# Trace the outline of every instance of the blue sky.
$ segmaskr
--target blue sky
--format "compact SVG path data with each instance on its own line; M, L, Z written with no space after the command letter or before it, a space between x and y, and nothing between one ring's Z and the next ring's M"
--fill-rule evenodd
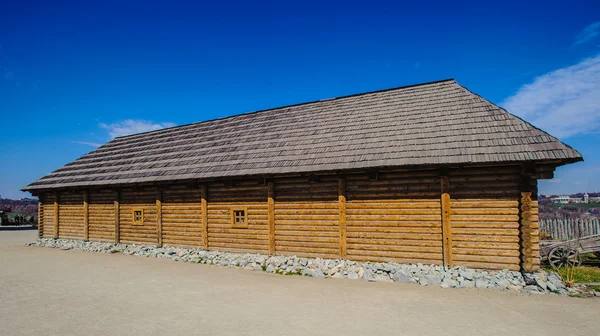
M0 196L17 198L27 196L19 188L77 158L115 136L290 104L453 77L466 87L557 136L580 151L587 161L558 169L554 180L540 182L541 193L565 193L600 190L600 5L590 1L483 4L479 2L419 2L408 5L397 2L256 2L124 2L33 2L0 0L0 99L2 163L0 167Z

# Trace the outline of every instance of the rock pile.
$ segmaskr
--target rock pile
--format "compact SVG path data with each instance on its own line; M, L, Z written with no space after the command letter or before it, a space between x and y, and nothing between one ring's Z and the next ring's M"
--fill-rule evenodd
M483 288L518 291L534 294L545 293L568 294L570 289L566 288L558 274L542 271L524 276L519 272L506 270L496 271L479 270L460 267L445 268L437 265L387 263L375 262L361 262L337 259L305 258L293 256L270 256L258 254L248 254L208 251L196 248L183 248L168 246L160 247L145 245L105 243L101 242L89 242L78 240L41 238L26 245L107 253L116 253L196 263L227 266L287 275L300 275L325 278L342 278L392 282L417 283L423 286L440 286L444 288Z

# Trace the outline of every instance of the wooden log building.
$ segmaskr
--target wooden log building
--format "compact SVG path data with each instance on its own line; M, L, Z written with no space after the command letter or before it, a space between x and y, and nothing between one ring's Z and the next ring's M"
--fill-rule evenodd
M200 247L211 250L348 259L362 261L389 261L531 271L539 268L537 193L537 180L552 178L555 167L583 160L577 151L546 133L466 89L453 80L440 81L288 106L117 138L23 188L39 198L39 237L68 238L96 241Z

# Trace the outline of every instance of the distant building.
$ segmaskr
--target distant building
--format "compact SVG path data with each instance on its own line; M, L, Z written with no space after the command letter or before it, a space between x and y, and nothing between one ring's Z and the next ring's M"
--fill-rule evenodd
M588 193L585 193L582 198L575 197L571 197L567 195L562 195L557 197L551 198L552 203L562 204L585 203L583 204L592 203L600 203L600 197L589 197Z
M572 203L572 199L570 196L564 195L562 195L551 199L553 203L557 203L564 204Z

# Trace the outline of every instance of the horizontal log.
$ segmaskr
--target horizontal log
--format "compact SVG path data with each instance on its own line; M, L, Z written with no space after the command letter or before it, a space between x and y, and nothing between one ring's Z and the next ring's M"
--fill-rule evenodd
M318 214L312 215L281 215L275 214L275 222L298 221L306 221L329 222L335 222L339 221L339 215L316 215Z
M373 236L363 236L347 235L347 244L362 244L385 245L391 245L398 246L402 245L407 246L442 246L440 236L436 237L435 236L425 237L409 237L405 238L393 237L386 237L385 235ZM415 243L420 241L420 244Z
M457 221L484 221L505 222L514 222L519 220L519 215L451 215L452 222Z
M209 241L220 241L225 242L229 241L233 242L237 240L251 241L264 241L268 240L268 235L258 235L236 234L232 233L230 234L226 234L222 233L217 235L218 234L209 234Z
M420 252L416 253L410 252L379 251L374 251L359 249L355 249L347 248L348 255L354 258L357 256L380 257L396 258L410 260L413 262L416 262L420 260L441 260L442 256L441 253L426 253Z
M427 253L442 254L442 246L419 246L391 245L371 244L353 243L346 245L348 249L358 250L379 251L404 252L422 253Z
M453 247L452 252L457 255L463 255L486 256L491 256L512 257L516 257L518 258L520 254L518 249L505 250L503 249L469 249L459 248Z
M302 247L293 247L285 246L280 244L276 240L276 250L278 253L281 252L306 253L315 256L324 257L324 255L332 255L336 257L334 258L339 258L339 249L337 246L332 248Z
M219 243L235 245L235 244L242 245L247 245L258 246L268 244L268 239L254 239L251 237L240 237L236 238L228 237L225 238L213 236L209 236L209 244L217 244Z
M494 236L498 235L505 236L516 236L519 234L519 230L509 229L505 229L483 228L458 228L452 227L451 231L453 235L457 234L468 235L485 235Z
M284 241L292 241L301 243L308 242L313 242L332 243L339 244L339 236L331 236L327 237L315 236L305 237L307 236L284 235L276 235L276 240L281 242Z
M483 221L479 222L452 222L452 228L481 228L512 229L518 229L519 225L519 222L494 222Z
M366 233L376 232L379 233L410 233L433 234L441 234L443 229L439 228L407 227L358 227L354 226L352 227L347 227L347 232Z
M449 211L451 215L517 215L517 217L519 213L519 209L515 207L516 208L503 208L499 209L493 208L468 208L470 209L462 208L453 208Z
M453 245L455 242L466 241L491 242L501 242L510 243L519 242L518 236L491 236L469 235L461 235L455 234L457 235L453 235Z
M441 222L436 220L430 221L426 221L418 219L408 220L384 221L373 221L367 220L359 221L355 220L351 221L347 221L347 225L356 227L360 226L369 227L377 227L381 226L386 227L441 227Z
M500 263L507 264L513 264L518 265L520 261L518 256L516 257L489 256L475 255L469 255L453 253L453 260L456 261L480 262L486 262L500 264Z
M326 242L306 241L299 242L293 241L285 241L281 240L277 242L276 241L276 246L286 247L290 247L313 248L319 248L338 249L339 247L339 239L337 242L333 243Z
M419 219L417 220L434 221L441 221L441 214L435 215L414 215L416 216L406 215L355 215L347 214L346 218L348 222L353 221L358 221L365 220L372 221L370 220L381 221L405 221Z
M209 237L209 250L229 251L233 250L237 250L252 251L255 253L261 253L258 251L263 251L263 253L268 254L268 244L255 244L245 243L241 244L233 243L227 242L229 243L211 241Z
M195 230L201 230L201 226L200 223L176 223L170 222L164 223L163 221L163 228L166 229L171 229L175 230L177 229L181 229L188 230L186 229Z
M460 208L518 208L518 201L514 201L500 200L497 201L485 200L468 201L464 200L451 200L451 206L453 209Z
M351 210L359 209L364 210L395 209L433 209L439 211L440 207L440 203L430 202L409 202L379 203L366 203L358 201L347 201L347 210L353 209Z
M302 227L309 226L338 226L340 222L333 220L283 220L276 217L275 220L275 226L287 227L290 226L298 226Z
M276 240L281 236L290 236L313 237L339 237L339 233L337 230L319 231L303 231L299 229L297 231L289 230L278 230L276 226L275 232Z
M291 223L293 225L288 225L287 223L283 223L276 221L275 228L276 231L280 230L281 231L301 231L299 230L306 231L335 231L339 232L338 228L336 224L330 224L318 225L318 223L312 223L309 225L304 224L302 225L298 225Z
M300 210L303 209L331 209L335 210L339 208L337 203L289 203L275 202L275 211L286 209Z
M219 222L213 221L209 221L208 226L208 228L225 229L233 229L231 222L227 221ZM266 221L256 221L250 220L249 219L247 228L234 228L244 230L248 229L267 229L266 225L267 225Z
M335 209L278 209L276 208L274 212L275 214L280 216L283 215L311 215L315 214L326 215L338 215L339 210Z
M419 216L424 215L439 215L440 211L440 208L430 209L390 209L392 208L384 209L361 209L347 208L347 215L378 215L382 216L401 215Z

